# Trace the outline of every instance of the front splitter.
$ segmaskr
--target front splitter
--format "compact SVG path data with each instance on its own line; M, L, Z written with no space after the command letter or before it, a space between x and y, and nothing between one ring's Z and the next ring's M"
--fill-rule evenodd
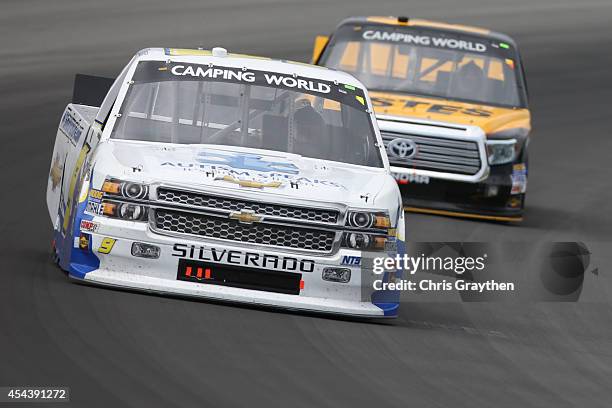
M82 279L72 275L68 275L72 279L79 282L121 289L133 290L164 295L195 298L246 305L304 312L349 316L361 318L387 318L396 316L385 316L383 310L371 303L298 296L222 286L162 279L123 272L110 271L101 269L89 273Z

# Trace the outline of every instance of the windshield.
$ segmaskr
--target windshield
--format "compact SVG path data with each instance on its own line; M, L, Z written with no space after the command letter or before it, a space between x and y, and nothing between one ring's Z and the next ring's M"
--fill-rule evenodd
M475 36L405 27L379 26L357 26L350 25L339 28L321 59L321 64L351 73L361 80L370 91L398 92L460 100L477 103L513 107L524 106L523 92L519 86L518 56L512 45Z
M115 139L184 144L213 144L264 149L298 154L306 157L376 167L383 166L363 91L352 86L315 79L247 69L157 61L144 61L138 65L111 135Z

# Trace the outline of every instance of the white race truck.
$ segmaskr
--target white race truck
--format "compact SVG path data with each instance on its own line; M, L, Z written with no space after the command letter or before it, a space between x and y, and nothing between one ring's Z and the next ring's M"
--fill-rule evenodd
M347 74L315 66L232 54L219 47L212 51L152 48L138 52L108 89L90 80L91 87L74 91L93 107L74 102L66 107L57 133L47 191L47 203L54 230L54 250L59 266L75 279L96 284L294 309L372 317L397 316L399 294L372 290L365 257L394 256L404 249L404 219L400 193L392 175L367 91L359 81ZM393 280L398 275L391 271L382 279ZM100 102L94 102L101 88L104 92Z

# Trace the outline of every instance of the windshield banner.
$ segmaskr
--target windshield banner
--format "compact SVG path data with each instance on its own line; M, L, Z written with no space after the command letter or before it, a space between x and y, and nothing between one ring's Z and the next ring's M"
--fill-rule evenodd
M430 30L421 28L407 27L395 27L372 25L366 26L344 26L335 34L332 41L359 41L392 43L441 49L478 54L495 55L504 58L514 58L515 52L511 44L488 39L473 35L455 32Z
M145 61L139 63L132 79L135 83L157 82L182 80L199 81L227 82L248 85L263 86L310 94L339 102L361 110L367 110L364 91L351 85L336 83L316 78L310 78L284 73L253 70L245 68L228 67L198 64L183 62Z
M487 51L487 46L481 42L461 40L454 38L423 35L418 33L398 32L391 32L379 30L365 30L361 36L366 40L372 40L396 42L401 42L409 44L426 46L482 53Z

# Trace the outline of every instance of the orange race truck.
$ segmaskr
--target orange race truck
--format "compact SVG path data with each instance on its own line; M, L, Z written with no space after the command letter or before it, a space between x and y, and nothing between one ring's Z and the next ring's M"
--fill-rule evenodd
M527 87L523 65L516 43L509 36L480 28L399 17L353 17L342 21L331 36L317 36L313 54L313 63L351 73L368 87L395 179L399 183L406 209L411 211L504 221L522 221L527 186L529 133L531 129Z

